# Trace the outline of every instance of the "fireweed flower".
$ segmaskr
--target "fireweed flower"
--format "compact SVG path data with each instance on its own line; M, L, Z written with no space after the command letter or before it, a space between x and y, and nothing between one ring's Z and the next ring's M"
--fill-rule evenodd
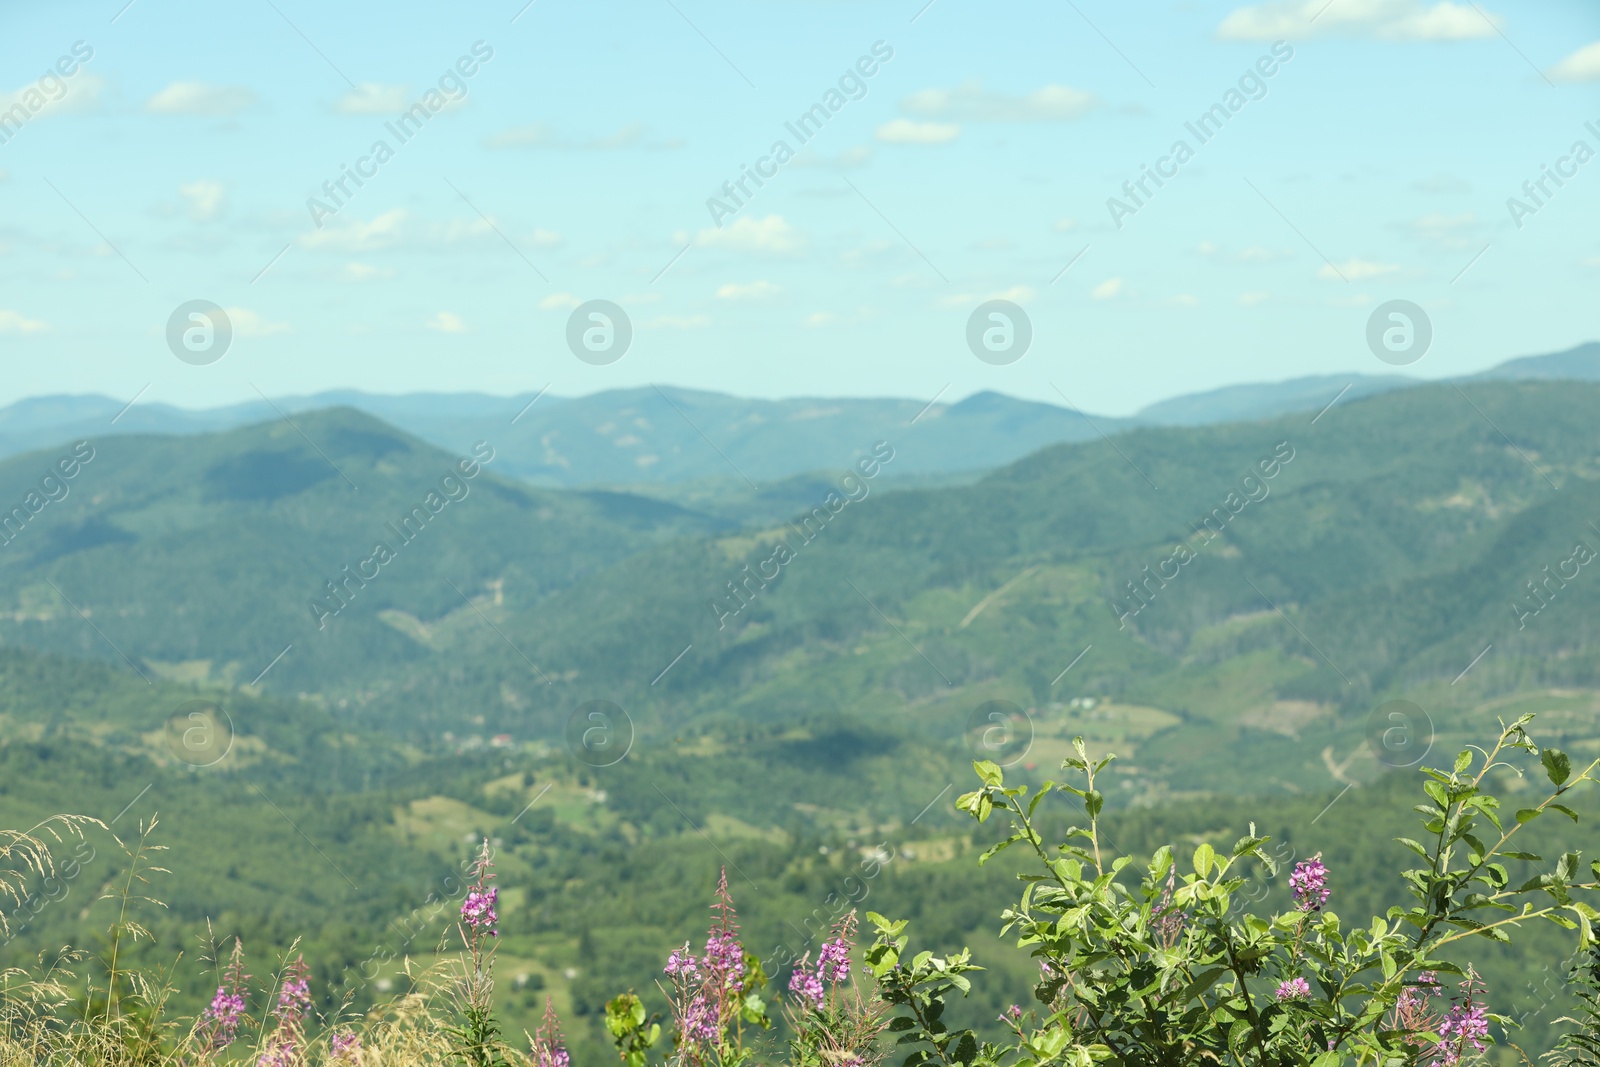
M220 1050L231 1044L235 1038L246 1007L244 997L236 992L230 992L227 987L219 986L209 1006L202 1015L202 1019L211 1029L209 1040L210 1047Z
M481 889L475 888L469 891L461 907L461 918L466 925L476 930L481 928L490 936L497 936L498 918L496 908L499 890L494 886Z
M543 1021L533 1039L533 1067L570 1067L570 1059L551 999L547 997L546 1009Z
M789 990L815 1007L821 1007L825 998L824 987L817 971L811 968L809 952L796 967L789 982Z
M732 932L714 931L708 935L704 960L706 969L713 974L720 976L728 989L737 991L741 985L745 970L743 946Z
M850 945L844 937L840 937L823 944L818 955L818 972L821 978L831 982L840 982L848 979L850 970Z
M697 1042L714 1042L720 1035L720 1026L716 1009L706 1001L705 997L697 995L690 1002L684 1015L682 1027L685 1038Z
M236 937L228 965L223 976L223 984L218 987L209 1007L202 1014L201 1021L207 1030L206 1041L211 1050L220 1050L230 1045L235 1039L247 1008L246 996L250 975L244 971L242 941Z
M308 977L309 967L299 956L286 967L272 1014L276 1022L276 1030L264 1047L257 1067L290 1067L300 1061L304 1022L311 1005Z
M1297 908L1302 911L1319 910L1332 893L1326 886L1328 870L1321 861L1321 852L1310 859L1297 864L1290 876L1290 882Z
M335 1032L332 1036L329 1043L331 1057L335 1059L350 1058L357 1058L362 1048L360 1036L352 1030L346 1029Z
M679 977L691 981L699 975L699 961L690 950L690 943L686 941L681 949L675 949L670 953L663 973L675 978Z
M1477 995L1484 992L1475 972L1469 965L1466 979L1459 985L1466 997L1453 1005L1436 1030L1442 1038L1435 1050L1433 1063L1439 1067L1452 1067L1460 1061L1460 1057L1469 1041L1475 1051L1485 1051L1484 1039L1488 1037L1487 1006L1477 1002Z
M1305 1000L1309 999L1311 992L1308 982L1304 977L1297 977L1280 983L1274 994L1276 1000L1280 1003L1296 1000Z

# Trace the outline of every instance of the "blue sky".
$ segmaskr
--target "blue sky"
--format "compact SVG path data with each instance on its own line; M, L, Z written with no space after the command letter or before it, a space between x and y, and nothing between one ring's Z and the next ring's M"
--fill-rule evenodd
M1428 310L1436 339L1411 373L1434 378L1600 338L1600 159L1576 162L1575 141L1600 151L1600 9L1574 0L1449 2L1365 0L1299 3L763 2L557 0L344 6L265 0L218 6L174 0L67 2L0 11L0 111L38 106L0 142L0 403L49 392L94 392L195 406L334 388L576 394L655 381L754 396L881 395L953 399L984 388L1120 415L1169 395L1236 382L1348 371L1387 373L1363 340L1372 308L1398 297ZM837 113L732 214L714 216L707 200L793 134L785 128L874 52L893 54L846 78ZM163 340L172 309L198 298L231 310L236 336L225 358L205 367L178 361ZM978 361L965 343L968 314L995 296L1026 308L1035 336L1026 358L1004 367ZM636 331L626 358L603 367L577 360L564 340L572 307L593 298L620 303ZM1184 139L1194 152L1172 178L1115 222L1107 202ZM392 157L338 206L321 190L383 139ZM403 145L386 126L451 71L438 111ZM1253 71L1238 111L1203 145L1185 128ZM1518 221L1506 201L1557 164L1574 173ZM313 222L312 197L339 209Z

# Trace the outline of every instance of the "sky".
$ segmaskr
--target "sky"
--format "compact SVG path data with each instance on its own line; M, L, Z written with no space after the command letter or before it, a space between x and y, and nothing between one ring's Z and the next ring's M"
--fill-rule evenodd
M930 0L478 0L460 4L65 0L0 8L0 404L52 393L95 393L196 407L331 389L575 395L654 382L752 396L893 396L950 401L986 388L1118 416L1177 393L1314 374L1394 372L1368 343L1369 319L1391 300L1409 301L1426 315L1433 341L1405 373L1442 378L1600 338L1600 38L1600 8L1577 0L1320 0L1248 4ZM969 341L975 310L995 298L1020 307L1032 338L1021 358L984 359ZM620 307L632 336L620 358L582 358L572 345L596 299ZM224 309L233 335L221 359L179 359L188 313L192 300Z

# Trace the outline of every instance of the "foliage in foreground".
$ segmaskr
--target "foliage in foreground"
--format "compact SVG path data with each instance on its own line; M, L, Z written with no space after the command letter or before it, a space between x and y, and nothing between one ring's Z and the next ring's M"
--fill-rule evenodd
M842 918L818 949L791 969L785 997L772 994L760 958L744 949L725 875L717 887L705 944L697 953L688 941L670 954L657 985L672 1007L666 1025L631 991L605 1004L605 1024L625 1067L748 1067L770 1061L801 1067L872 1067L896 1057L904 1067L1187 1067L1193 1063L1255 1067L1449 1067L1482 1059L1499 1033L1514 1043L1513 1022L1491 1010L1492 996L1461 951L1481 938L1507 943L1526 923L1549 922L1576 932L1581 959L1571 973L1580 1008L1549 1060L1551 1067L1600 1067L1600 951L1592 928L1600 913L1582 897L1600 888L1600 860L1582 877L1576 850L1551 859L1517 848L1522 828L1551 812L1579 821L1567 795L1595 778L1598 759L1575 774L1567 754L1532 742L1526 716L1503 727L1492 748L1463 750L1448 770L1425 769L1420 839L1399 839L1420 861L1399 877L1412 900L1366 922L1344 922L1332 908L1338 876L1315 855L1287 873L1294 906L1271 917L1242 912L1248 870L1271 879L1279 870L1254 829L1224 852L1202 843L1185 862L1164 846L1147 859L1111 855L1099 828L1104 799L1096 781L1114 757L1091 758L1080 738L1063 766L1082 785L1047 782L1030 798L990 761L974 764L981 785L956 803L980 823L1004 812L1011 829L979 862L1020 844L1033 855L1019 898L1001 912L1002 930L1040 962L1034 1009L1007 1008L989 1037L944 1022L951 996L968 993L977 965L968 953L910 952L907 922L869 913L875 940L858 948L854 912ZM218 985L209 1008L191 1020L168 1010L169 976L134 971L121 962L124 944L147 935L130 917L130 903L156 903L141 890L152 867L151 822L128 852L128 871L110 896L121 903L98 960L63 951L34 971L0 971L0 1067L69 1063L135 1067L253 1063L254 1067L433 1065L456 1067L571 1067L554 1011L520 1045L502 1037L492 1000L498 899L487 841L459 913L460 956L414 978L412 990L358 1019L347 1010L316 1018L303 959L285 954L265 992L267 1005L254 1016L242 945L211 954ZM1511 812L1492 793L1493 776L1514 772L1534 756L1551 786L1541 803ZM83 819L0 837L0 854L45 873L53 862L40 833L82 833ZM1078 798L1087 821L1053 844L1035 821L1040 802L1053 791ZM781 1001L786 1046L773 1040L772 1001Z

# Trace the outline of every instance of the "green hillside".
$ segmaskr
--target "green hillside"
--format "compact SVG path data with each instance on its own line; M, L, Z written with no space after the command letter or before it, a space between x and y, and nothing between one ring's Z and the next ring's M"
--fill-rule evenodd
M744 731L836 720L840 730L915 737L957 761L970 756L969 720L986 700L1012 701L1037 741L1029 761L1048 768L1073 732L1120 745L1137 771L1127 799L1150 803L1191 790L1276 791L1339 786L1377 773L1364 741L1376 705L1402 696L1423 706L1441 733L1458 732L1513 695L1562 711L1587 745L1597 672L1583 567L1536 616L1512 611L1527 582L1569 558L1600 510L1590 426L1600 395L1594 385L1536 384L1419 387L1271 422L1130 432L1111 442L1054 447L966 486L884 492L907 447L884 441L872 475L812 478L815 510L769 528L714 531L718 520L639 497L523 489L485 470L387 565L360 562L456 460L348 411L298 420L325 459L283 422L206 438L108 438L64 501L50 504L3 552L3 640L118 663L123 652L146 674L243 686L293 643L260 685L315 701L429 748L497 735L561 745L568 717L587 700L613 700L631 715L640 748L724 744ZM379 570L341 606L322 586L349 565ZM0 487L20 499L42 458L8 461ZM1223 773L1192 757L1239 747Z
M1308 417L1203 430L1138 431L1110 443L1053 448L967 487L877 495L843 507L809 543L790 526L668 543L585 578L534 607L509 599L493 616L517 648L560 672L553 686L500 692L520 658L504 644L452 648L485 666L457 677L422 666L363 688L364 707L392 722L415 722L453 705L473 705L493 728L533 737L556 734L565 715L586 699L612 699L631 711L646 745L680 734L804 720L819 709L942 743L959 759L966 720L984 700L1009 699L1032 716L1044 768L1073 731L1136 747L1131 761L1145 776L1135 794L1151 802L1183 790L1276 791L1336 786L1377 773L1364 742L1367 720L1382 701L1405 696L1423 706L1441 733L1456 736L1514 695L1568 716L1574 746L1593 745L1596 665L1586 617L1595 602L1581 575L1520 631L1511 601L1528 596L1524 583L1571 556L1576 537L1600 545L1585 516L1600 516L1588 430L1600 393L1568 384L1414 389L1336 408L1313 424ZM1235 752L1223 770L1194 758L1224 748ZM1126 584L1148 582L1137 614ZM793 560L774 563L778 543L790 545ZM1193 558L1172 563L1182 542ZM747 582L738 601L727 583Z
M78 462L71 444L0 463L0 500L12 511L0 557L0 641L118 662L125 653L147 675L247 685L288 645L296 647L273 668L273 682L288 691L319 688L336 676L358 677L426 657L435 638L429 625L474 598L499 599L497 582L507 582L528 605L653 543L715 531L727 524L660 501L611 492L552 492L528 488L496 474L492 440L458 456L425 445L355 411L332 410L223 433L190 437L121 436L82 442Z

